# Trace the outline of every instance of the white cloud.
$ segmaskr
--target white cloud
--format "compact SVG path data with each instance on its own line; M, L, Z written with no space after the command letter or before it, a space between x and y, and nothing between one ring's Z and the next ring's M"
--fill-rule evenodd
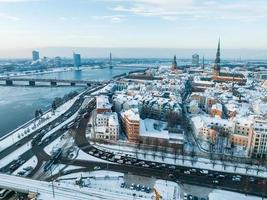
M122 19L119 17L112 17L111 20L111 22L116 23L120 23Z
M99 16L92 16L93 19L98 20L110 20L110 22L115 23L119 23L123 20L124 16L125 15L101 15Z
M113 11L121 12L125 12L136 15L147 16L156 16L166 20L186 19L189 20L195 19L196 20L205 18L208 19L238 20L239 21L254 21L258 20L267 19L267 1L248 1L250 0L243 1L239 1L235 0L227 2L222 3L214 1L208 0L199 1L187 0L134 0L130 1L125 1L129 3L120 2L120 4L112 8Z
M58 18L59 20L64 21L72 20L72 21L80 19L77 17L66 17L62 16Z
M60 20L64 21L68 19L65 17L59 17L59 21Z
M177 17L171 16L163 16L162 19L169 21L176 21L177 19Z
M37 1L35 2L40 1L45 1L43 0L0 0L0 3L17 3L30 2L34 2Z
M104 37L97 35L93 35L79 34L72 34L64 36L64 39L85 39L90 40L101 39Z
M9 15L4 13L0 13L0 19L3 18L1 19L5 19L13 21L17 21L22 20L18 17Z

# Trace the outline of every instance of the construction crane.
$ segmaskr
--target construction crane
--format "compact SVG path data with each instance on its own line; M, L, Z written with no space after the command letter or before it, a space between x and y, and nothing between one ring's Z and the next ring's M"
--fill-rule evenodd
M154 191L156 196L156 200L160 200L161 197L157 190L154 188L153 187L153 191Z

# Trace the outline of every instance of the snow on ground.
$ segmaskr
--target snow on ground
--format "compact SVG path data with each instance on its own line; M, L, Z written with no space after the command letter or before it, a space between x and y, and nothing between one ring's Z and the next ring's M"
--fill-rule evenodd
M243 194L232 192L220 190L214 190L213 192L209 194L209 200L238 200L236 199L241 200L260 200L263 198L252 196L251 196Z
M0 161L0 168L3 167L14 160L15 160L21 155L25 152L29 150L30 148L31 150L31 143L29 142L25 144L14 151L5 157L1 160Z
M83 172L75 173L63 176L57 179L60 183L64 183L71 184L75 185L77 180L80 180L82 177L82 183L81 185L85 188L91 188L96 189L105 193L108 192L114 193L121 197L122 194L126 195L129 195L129 199L131 199L132 198L134 193L138 196L143 198L146 199L151 199L152 194L154 193L148 193L150 194L140 191L132 190L129 188L122 188L121 185L124 181L124 174L122 173L110 171L100 170L99 171L87 172Z
M101 89L92 93L92 95L98 95L102 93L106 93L110 92L113 88L114 87L114 83L110 83Z
M0 150L3 150L8 147L19 141L25 137L29 135L38 128L38 129L43 127L44 126L57 118L62 114L66 112L74 103L79 97L79 95L75 97L62 105L58 108L56 109L55 113L52 113L52 111L50 111L44 114L40 119L36 120L34 120L34 119L29 122L28 122L17 129L8 134L8 135L1 138L0 145Z
M126 193L125 189L119 188L116 190L114 190L108 187L82 187L77 185L72 181L54 181L53 183L55 191L55 195L53 198L52 191L52 184L49 185L49 188L47 188L47 192L49 189L49 194L48 192L44 193L43 192L39 195L38 199L53 200L51 199L62 200L79 200L83 199L92 200L126 200L133 199L133 195L137 191L128 190ZM140 196L136 195L134 198L136 200L151 200L150 195L144 196ZM72 194L71 195L67 196L67 192ZM108 183L112 183L109 180Z
M60 142L62 140L60 136L59 138L58 138L45 147L44 150L47 154L51 155L53 151L61 147Z
M15 174L15 176L18 172L23 171L24 168L31 167L34 169L36 166L38 162L38 160L36 156L34 156L22 165L16 170L11 174Z
M6 77L6 76L10 77L27 76L43 74L46 74L58 72L62 72L75 70L75 68L73 67L67 67L63 68L53 68L48 70L42 71L37 72L36 70L25 71L21 72L17 72L5 73L1 75L0 76L1 77Z
M72 170L81 169L83 169L83 167L79 166L72 165L68 165L64 170L64 172Z
M224 162L224 165L227 165L225 169L221 161L216 161L214 168L211 160L206 158L199 158L192 163L192 158L188 156L184 156L184 159L181 155L177 155L175 160L175 156L173 154L158 152L154 152L146 150L144 154L144 151L139 149L137 153L136 149L132 147L119 145L121 146L116 145L100 144L95 144L95 147L101 150L105 151L112 152L115 154L121 154L119 155L127 154L136 157L136 153L138 158L139 159L140 159L158 162L163 162L168 164L185 166L203 169L213 170L226 172L231 173L237 173L250 175L262 177L267 177L267 173L266 168L261 167L260 170L257 175L257 171L258 167L256 166L248 166L252 169L249 169L246 173L246 166L248 165L242 164L235 164L228 162Z
M95 171L87 172L82 172L74 173L66 175L60 177L59 179L65 179L78 178L82 176L83 177L93 177L97 179L102 179L106 177L115 178L123 178L124 176L124 174L119 172L110 171L104 170L99 170Z
M168 199L166 200L173 199L177 199L177 200L181 199L181 194L180 192L181 190L178 184L174 182L163 180L157 180L154 186L154 187L158 193L162 196L163 199Z
M52 168L52 175L54 175L58 174L64 169L66 169L64 168L68 166L64 164L55 164L57 165L53 165Z
M121 187L121 183L125 182L123 173L120 173L111 171L99 170L101 171L86 172L82 172L70 174L58 178L58 182L64 182L70 184L75 184L76 181L82 178L82 185L85 187L93 188L101 190L111 191L120 194L128 194L131 196L132 192L136 194L136 196L141 196L147 199L155 199L155 192L151 190L151 193L148 193L140 191L133 190L128 187L124 188ZM156 180L154 187L162 198L164 200L169 200L171 199L176 200L180 200L181 194L181 189L177 183L163 180Z

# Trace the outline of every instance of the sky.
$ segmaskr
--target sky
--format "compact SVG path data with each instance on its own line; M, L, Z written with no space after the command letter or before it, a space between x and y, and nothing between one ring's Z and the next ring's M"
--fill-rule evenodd
M165 48L188 49L212 49L216 48L219 36L222 41L222 48L227 49L267 49L267 0L0 0L0 57L10 56L11 53L18 57L26 55L24 49L38 49L54 47L61 48L70 48L74 49L79 47L100 48ZM267 56L266 50L263 54Z

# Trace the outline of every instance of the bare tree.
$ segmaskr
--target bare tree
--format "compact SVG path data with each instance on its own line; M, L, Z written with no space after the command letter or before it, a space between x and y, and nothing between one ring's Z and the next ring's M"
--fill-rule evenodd
M211 160L212 166L214 170L215 164L216 166L216 161L215 160Z
M234 165L234 170L236 173L237 166L236 162Z
M173 147L174 152L174 156L175 162L176 164L177 156L177 148L175 147Z
M176 113L178 112L168 111L170 112L167 112L165 117L169 127L174 127L181 121L181 117L180 114Z

